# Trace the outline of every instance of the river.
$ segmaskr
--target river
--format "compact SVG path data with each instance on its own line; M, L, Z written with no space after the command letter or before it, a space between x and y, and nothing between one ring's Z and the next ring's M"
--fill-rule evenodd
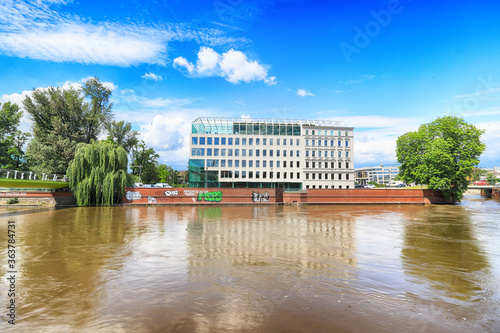
M500 332L500 201L469 195L460 205L407 206L403 205L301 206L165 206L74 208L59 209L24 207L0 207L0 248L2 287L0 294L1 314L0 331L33 332L462 332ZM8 221L15 223L16 265L15 296L16 312L15 326L8 323L9 287L7 259Z

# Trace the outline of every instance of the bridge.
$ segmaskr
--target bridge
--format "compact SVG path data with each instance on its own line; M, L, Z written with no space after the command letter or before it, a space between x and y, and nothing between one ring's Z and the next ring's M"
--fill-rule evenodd
M495 185L470 185L469 184L468 189L487 190L492 190L494 188L499 188L499 186Z

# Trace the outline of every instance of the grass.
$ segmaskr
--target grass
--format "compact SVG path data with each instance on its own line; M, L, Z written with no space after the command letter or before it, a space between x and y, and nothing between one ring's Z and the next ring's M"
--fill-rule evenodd
M0 179L0 188L12 188L19 189L23 188L42 189L57 189L64 188L69 186L68 182L41 181L33 180L6 179L5 179Z

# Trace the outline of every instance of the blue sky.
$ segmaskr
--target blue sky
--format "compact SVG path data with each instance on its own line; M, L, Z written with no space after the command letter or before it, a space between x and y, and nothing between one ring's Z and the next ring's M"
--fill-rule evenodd
M459 116L487 131L482 138L488 147L479 164L484 167L500 166L500 30L498 26L500 2L480 0L474 2L406 0L395 1L217 0L212 1L148 0L142 1L0 0L0 102L12 101L19 103L34 88L80 84L88 77L97 76L113 89L115 119L130 121L146 143L160 153L161 161L182 170L187 166L190 122L199 116L252 117L341 120L355 127L355 167L395 163L396 137L444 115ZM26 115L22 124L24 131L31 125Z

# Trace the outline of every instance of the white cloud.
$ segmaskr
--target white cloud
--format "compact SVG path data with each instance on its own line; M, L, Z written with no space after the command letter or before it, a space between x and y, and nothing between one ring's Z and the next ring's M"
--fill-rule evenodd
M207 47L201 47L197 55L198 59L196 65L192 64L183 57L177 57L174 61L174 66L180 68L184 68L189 75L196 77L202 77L219 76L224 78L229 82L236 84L240 82L264 81L268 85L276 85L276 77L272 76L268 78L268 73L265 67L254 60L249 60L245 54L240 51L236 51L232 49L220 55L212 49Z
M344 80L338 81L341 83L349 85L363 83L372 79L375 78L375 75L367 74L368 75L363 75L360 77L356 79Z
M175 40L179 41L192 40L210 45L216 45L245 40L226 37L220 30L216 29L190 27L186 24L171 24L145 25L141 23L128 22L123 24L114 22L95 22L88 19L59 12L54 9L63 10L68 1L58 0L45 1L1 0L0 5L0 54L17 57L58 62L73 62L87 64L97 64L121 66L125 67L144 63L165 65L167 48L168 43Z
M310 96L314 96L316 95L306 90L302 89L298 89L296 93L297 95L303 97Z
M159 81L163 80L163 77L154 73L150 72L151 73L146 73L142 76L140 77L150 80Z

